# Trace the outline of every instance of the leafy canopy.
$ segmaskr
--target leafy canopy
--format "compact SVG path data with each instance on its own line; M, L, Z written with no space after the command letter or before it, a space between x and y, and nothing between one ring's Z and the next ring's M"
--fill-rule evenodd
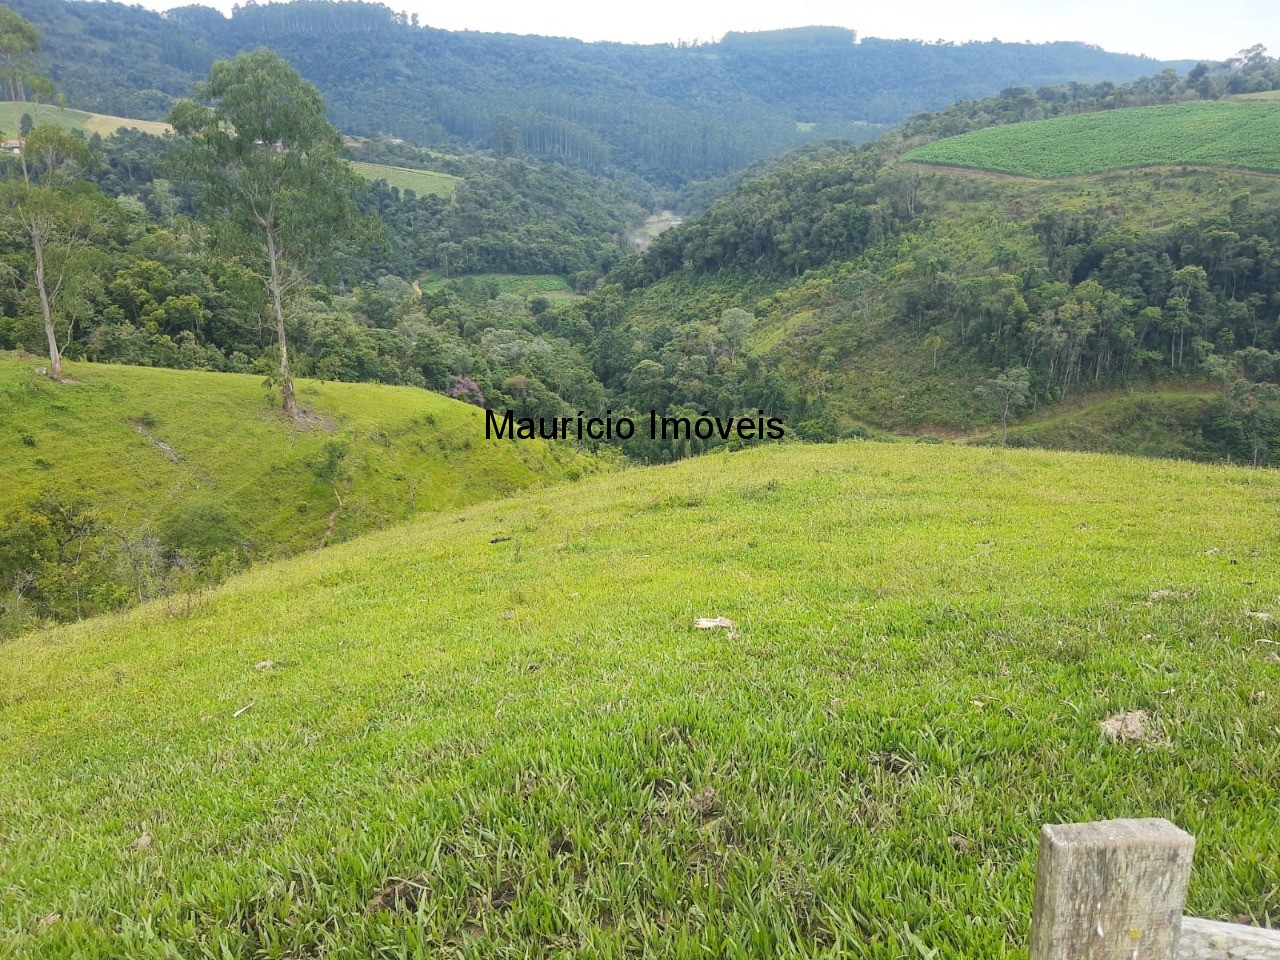
M92 158L91 152L84 140L52 124L42 124L33 128L23 142L23 158L27 179L47 187L63 187L73 181L90 166Z
M52 93L52 87L36 68L34 58L40 51L40 41L38 28L8 7L0 6L0 79L5 96L13 100L27 99L27 95L46 96Z
M189 175L204 187L204 202L223 223L245 235L263 236L263 231L273 232L286 258L295 264L306 263L332 245L338 236L353 231L360 220L354 197L362 182L344 158L341 135L325 118L323 100L317 90L275 53L262 49L213 65L209 80L196 90L196 100L183 100L174 106L169 119L175 130L189 140L179 159Z

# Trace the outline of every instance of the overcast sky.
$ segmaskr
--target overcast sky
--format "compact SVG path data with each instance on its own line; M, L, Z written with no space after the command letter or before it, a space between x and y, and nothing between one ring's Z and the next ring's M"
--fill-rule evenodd
M540 0L467 0L461 3L420 0L384 0L393 9L419 14L421 24L448 29L537 34L645 43L717 39L729 30L754 30L818 24L850 27L863 36L957 41L996 38L1007 41L1080 40L1121 52L1142 53L1162 59L1225 59L1244 47L1263 42L1273 56L1280 55L1280 0L1136 0L970 0L914 0L910 2L854 4L840 0L693 0ZM140 0L155 10L186 4L193 0ZM195 0L229 12L234 0Z

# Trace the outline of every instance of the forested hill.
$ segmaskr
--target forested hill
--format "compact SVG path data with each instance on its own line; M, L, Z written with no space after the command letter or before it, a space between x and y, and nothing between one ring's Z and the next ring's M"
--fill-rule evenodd
M310 1L239 6L231 19L200 5L180 8L163 15L117 3L13 0L9 5L40 28L49 75L73 106L116 115L159 119L206 74L212 61L264 44L282 54L324 93L332 122L352 135L388 134L428 146L459 142L484 148L568 159L592 169L622 167L666 186L717 176L809 141L835 137L863 140L923 109L936 109L961 99L990 95L1010 85L1129 79L1159 73L1165 65L1149 58L1111 53L1081 43L1025 44L990 42L950 45L856 37L850 29L818 28L728 35L718 43L692 46L591 44L569 39L446 31L418 25L376 3Z
M870 146L816 146L769 165L697 216L662 234L642 256L624 258L595 291L553 313L549 329L599 331L585 350L615 409L656 407L693 416L703 410L762 409L808 439L866 436L877 429L961 435L1028 414L1072 419L1012 431L1008 441L1280 465L1280 190L1275 145L1280 64L1255 48L1240 60L1130 84L1017 90L916 118ZM1037 159L1045 166L1038 181L998 173L1011 155ZM949 163L975 171L925 166L931 151L946 147ZM1024 144L1023 152L997 149L995 135ZM636 451L656 459L683 449Z

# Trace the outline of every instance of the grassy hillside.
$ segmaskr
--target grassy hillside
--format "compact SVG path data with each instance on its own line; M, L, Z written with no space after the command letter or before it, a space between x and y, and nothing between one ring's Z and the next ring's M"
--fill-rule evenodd
M1265 171L1280 171L1280 103L1214 101L1124 109L992 127L937 141L907 154L906 160L1044 178L1099 173L1115 169L1187 164L1237 167Z
M53 124L68 130L78 130L90 135L95 133L105 136L113 135L120 127L134 129L159 136L171 130L168 124L159 121L139 120L26 102L0 101L0 131L9 137L16 136L20 128L22 114L30 114L37 124Z
M1113 396L1105 395L1074 407L1042 417L1035 417L1009 431L1008 444L1058 450L1088 450L1190 460L1212 460L1220 458L1220 453L1204 441L1202 429L1216 394L1206 389L1149 389ZM1002 442L997 430L986 437L984 441L994 444Z
M375 385L300 381L300 398L317 419L308 429L299 429L267 402L260 376L72 363L65 367L74 383L57 386L34 374L38 362L0 353L0 503L7 506L46 486L79 493L114 520L134 527L160 523L193 504L226 512L256 556L291 552L422 513L462 506L561 477L567 469L543 444L512 445L485 441L480 410L425 390ZM316 472L327 445L336 442L346 449L337 490L344 503L339 511L333 484Z
M837 447L776 447L633 471L443 515L241 576L182 616L154 606L0 645L0 954L28 957L710 956L1025 957L1036 832L1042 822L1133 816L1168 816L1199 840L1188 912L1215 917L1280 915L1280 740L1276 728L1280 475L1076 454L856 443ZM1109 742L1099 722L1131 709L1145 711L1145 732L1133 741ZM735 630L694 630L694 617L731 617Z
M385 180L389 186L404 190L409 189L421 196L431 194L448 197L452 195L458 184L462 182L462 178L444 173L379 164L360 162L356 162L352 164L361 175L370 180Z

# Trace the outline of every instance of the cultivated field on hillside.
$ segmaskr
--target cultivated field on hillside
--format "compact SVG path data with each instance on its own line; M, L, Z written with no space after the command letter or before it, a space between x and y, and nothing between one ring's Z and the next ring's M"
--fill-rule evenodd
M160 605L0 644L0 942L21 957L838 957L1024 958L1039 824L1133 816L1167 816L1199 841L1187 912L1216 918L1280 916L1280 594L1280 474L1093 455L865 443L765 448L619 473L439 516L240 576L178 616ZM1139 710L1124 739L1108 739L1100 723ZM732 628L695 629L698 618L728 617Z
M1280 101L1280 90L1270 90L1251 93L1233 95L1226 98L1230 100L1247 102L1272 101Z
M458 185L463 182L461 178L452 175L431 171L362 162L353 162L353 167L368 180L384 180L391 186L403 190L409 189L420 195L433 194L446 197L451 196Z
M172 129L164 122L131 119L27 102L0 101L0 131L6 138L18 136L22 114L30 114L36 124L53 124L68 130L80 130L87 134L113 135L121 126L160 136Z
M1171 165L1211 165L1280 172L1280 103L1208 101L1098 112L988 128L934 142L905 155L910 161L1044 178L1102 173L1114 169Z

